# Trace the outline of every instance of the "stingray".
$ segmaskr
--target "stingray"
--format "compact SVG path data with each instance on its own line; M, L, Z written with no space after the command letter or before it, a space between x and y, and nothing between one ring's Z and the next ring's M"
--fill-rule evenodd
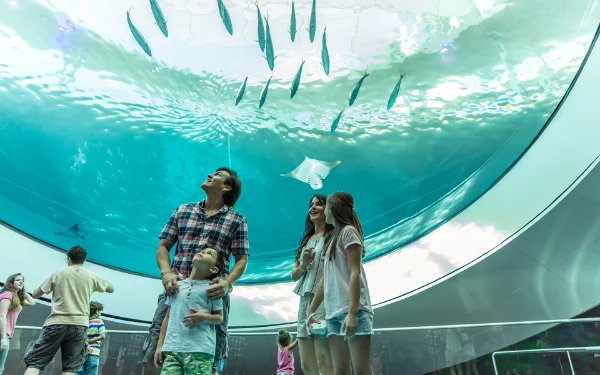
M315 190L319 189L323 186L323 182L333 169L339 165L343 161L337 161L327 162L309 158L305 156L305 158L303 162L291 172L284 174L280 176L293 178L310 185Z
M84 239L84 236L79 233L79 224L74 224L74 225L70 227L64 232L55 232L56 235L61 235L67 237Z

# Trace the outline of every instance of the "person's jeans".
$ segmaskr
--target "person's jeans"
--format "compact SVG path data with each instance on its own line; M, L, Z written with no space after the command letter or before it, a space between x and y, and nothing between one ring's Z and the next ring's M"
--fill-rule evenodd
M8 339L6 350L0 351L0 375L2 375L4 370L4 368L8 353L10 345L10 339Z
M98 374L99 364L99 356L93 355L87 355L85 362L80 370L76 372L76 375L96 375Z

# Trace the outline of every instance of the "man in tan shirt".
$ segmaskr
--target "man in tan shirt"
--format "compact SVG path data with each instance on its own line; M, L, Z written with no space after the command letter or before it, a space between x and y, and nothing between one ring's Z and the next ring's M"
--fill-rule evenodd
M25 375L36 375L48 365L59 349L61 349L62 363L62 375L72 374L80 369L84 361L87 348L87 332L89 321L89 303L94 292L114 292L112 285L95 274L82 266L85 261L87 253L83 247L74 246L67 253L68 267L55 272L38 288L33 293L33 297L38 298L45 294L52 293L52 308L34 348L25 356L24 361L27 367Z

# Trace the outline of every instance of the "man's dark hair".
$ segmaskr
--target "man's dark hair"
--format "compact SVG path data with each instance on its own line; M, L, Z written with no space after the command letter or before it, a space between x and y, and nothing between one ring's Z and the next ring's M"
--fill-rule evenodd
M228 172L229 176L224 183L232 189L223 193L223 199L226 206L232 207L235 205L241 194L242 188L242 184L238 176L237 172L230 168L225 167L221 167L216 170Z
M70 248L67 253L68 258L70 259L73 264L79 265L84 263L86 259L87 253L86 249L80 246L77 245Z

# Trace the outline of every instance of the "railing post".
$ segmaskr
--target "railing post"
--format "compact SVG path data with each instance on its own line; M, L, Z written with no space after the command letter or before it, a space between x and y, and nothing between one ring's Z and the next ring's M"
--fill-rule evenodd
M571 356L569 351L566 351L570 367L572 374L573 375L575 375L575 373L572 361Z
M498 372L496 361L496 353L492 353L492 359L495 375L499 375Z

